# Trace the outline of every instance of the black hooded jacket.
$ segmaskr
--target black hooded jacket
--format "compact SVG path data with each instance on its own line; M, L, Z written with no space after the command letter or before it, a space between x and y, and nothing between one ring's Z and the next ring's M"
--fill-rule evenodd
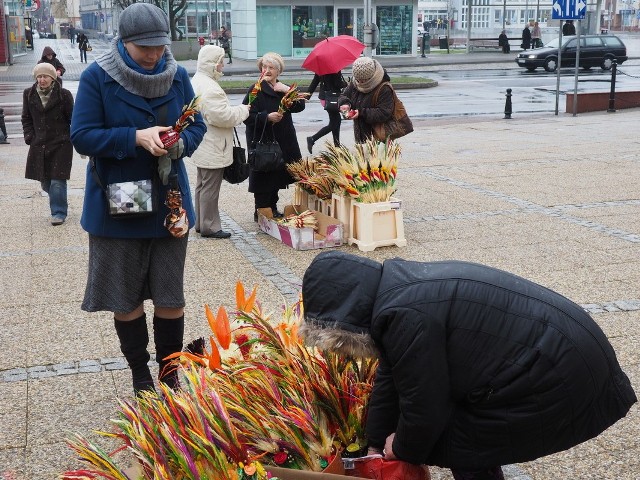
M367 434L370 446L382 448L387 436L395 432L393 451L400 460L468 470L527 461L569 448L594 437L623 417L637 399L604 333L581 307L557 293L518 276L479 264L451 261L424 263L395 259L380 263L339 252L323 252L313 261L304 276L303 291L306 324L320 332L337 328L354 334L368 331L381 356L369 407Z

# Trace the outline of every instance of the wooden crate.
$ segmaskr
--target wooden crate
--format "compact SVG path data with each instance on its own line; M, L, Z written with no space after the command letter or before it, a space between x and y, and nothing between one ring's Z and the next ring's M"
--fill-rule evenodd
M348 243L357 245L361 251L372 251L377 247L394 245L402 248L407 244L404 233L403 216L401 208L401 201L392 197L390 201L370 204L351 201L349 227L350 232Z
M347 242L350 237L352 236L350 228L350 213L352 198L348 196L339 195L334 193L332 196L331 216L343 223L344 227L344 233L345 237L343 241Z

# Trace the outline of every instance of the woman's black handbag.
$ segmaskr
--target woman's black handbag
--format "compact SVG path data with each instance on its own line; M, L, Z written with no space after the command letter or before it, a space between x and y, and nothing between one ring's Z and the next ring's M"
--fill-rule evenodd
M250 146L248 160L252 170L259 172L270 172L284 168L285 164L283 157L282 151L278 143L273 136L273 125L271 139L265 139L264 135L267 122L266 119L264 125L259 141L255 142L255 130L254 137Z
M245 149L241 145L235 126L234 128L234 136L235 134L233 149L233 163L224 168L223 175L224 180L232 184L237 184L241 183L249 177L250 167L247 162Z
M341 94L340 92L335 92L325 91L324 96L325 103L324 108L327 111L333 111L338 112L339 108L338 101Z

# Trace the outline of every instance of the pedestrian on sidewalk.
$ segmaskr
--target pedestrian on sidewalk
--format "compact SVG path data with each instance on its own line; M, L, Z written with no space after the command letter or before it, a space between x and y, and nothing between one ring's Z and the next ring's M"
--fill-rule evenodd
M498 38L498 43L499 45L502 49L503 53L510 53L510 49L509 40L506 33L506 30L502 30L502 31Z
M230 41L231 43L230 35L225 26L221 26L221 32L219 38L219 45L223 48L229 59L228 64L232 64L232 55Z
M70 42L72 46L75 42L75 28L73 27L69 27L68 33L68 37L70 41Z
M89 41L87 36L83 33L81 33L78 38L78 46L80 54L80 59L81 63L88 63L87 60L87 53L89 46Z
M9 144L7 132L6 127L4 112L4 109L0 107L0 130L2 134L2 138L0 138L0 144Z
M379 361L365 425L370 454L382 454L386 459L451 468L455 480L504 479L500 465L525 462L571 448L600 434L627 414L637 398L604 332L583 308L558 293L510 273L482 265L459 261L419 262L394 259L379 263L367 258L331 250L317 255L303 275L302 294L305 317L299 333L308 345L353 357L377 357Z
M62 77L66 70L62 63L61 63L53 49L49 46L44 47L42 55L38 63L48 63L52 65L56 71L57 77L58 82L62 85Z
M182 114L182 108L193 100L194 94L187 71L176 62L168 47L171 43L169 20L165 12L153 4L138 2L121 11L118 34L111 43L109 50L84 70L79 81L75 114L72 122L71 137L78 153L96 159L88 165L81 226L89 235L89 254L88 277L82 309L89 312L102 311L112 312L121 350L131 370L134 392L156 389L147 363L150 358L147 348L149 340L144 301L151 300L154 308L153 331L160 381L173 389L179 386L178 373L165 357L182 350L185 300L183 282L188 236L174 237L165 226L165 219L170 212L164 204L170 186L164 181L173 171L191 227L194 223L194 212L183 155L192 155L207 129L199 113L195 115L193 123L180 134L180 140L167 150L160 139L160 134L170 129ZM105 192L98 181L104 185L155 178L155 211L141 218L120 219L110 216ZM159 157L167 158L167 162L159 162Z
M377 60L369 57L360 57L353 63L352 70L353 77L351 82L344 91L339 100L340 109L345 118L353 121L355 143L364 143L373 137L373 125L383 123L390 119L394 111L394 95L388 74ZM387 82L388 89L382 84Z
M521 47L523 50L527 50L531 48L531 32L528 25L525 25L522 32L522 40Z
M70 127L74 105L73 96L57 82L57 73L52 64L40 63L33 68L33 75L36 81L33 86L24 90L22 113L21 118L25 142L29 147L26 166L25 178L39 181L43 190L49 195L51 218L51 224L56 226L64 223L68 213L67 190L67 181L70 177L73 153L73 148L70 138Z
M312 154L313 145L322 137L331 132L335 146L340 146L340 138L341 116L338 105L339 98L347 84L343 76L341 71L321 76L316 73L307 91L311 96L319 85L319 93L318 97L329 118L329 124L323 127L313 135L306 138L309 154Z
M249 106L243 104L231 106L228 97L217 81L223 76L225 53L221 46L207 45L199 50L196 72L192 79L192 83L195 94L199 96L199 108L207 124L207 131L201 144L190 158L191 162L197 166L197 180L195 190L196 230L202 237L221 239L228 238L232 235L222 229L218 205L220 190L223 178L224 168L233 162L233 149L234 127L244 121L249 115Z
M539 22L536 21L531 32L531 36L532 48L541 48L543 45L541 38L541 29L539 25Z

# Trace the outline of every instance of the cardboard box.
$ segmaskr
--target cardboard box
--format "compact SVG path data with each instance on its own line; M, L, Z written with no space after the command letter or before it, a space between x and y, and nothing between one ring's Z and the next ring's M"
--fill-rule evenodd
M265 469L280 480L366 480L359 477L353 477L340 474L321 472L314 472L276 467L269 466L265 466ZM138 480L141 476L141 472L138 465L125 470L125 474L132 480Z
M334 474L322 472L314 472L299 470L295 470L277 467L265 466L265 469L281 480L367 480L360 477L355 477L338 474Z
M316 232L311 228L296 228L284 226L274 220L272 212L270 208L258 209L258 225L261 230L285 244L297 250L307 250L342 246L343 240L343 226L341 222L320 212L313 211L318 224L318 231ZM284 215L298 214L308 209L302 205L287 205L284 210Z

